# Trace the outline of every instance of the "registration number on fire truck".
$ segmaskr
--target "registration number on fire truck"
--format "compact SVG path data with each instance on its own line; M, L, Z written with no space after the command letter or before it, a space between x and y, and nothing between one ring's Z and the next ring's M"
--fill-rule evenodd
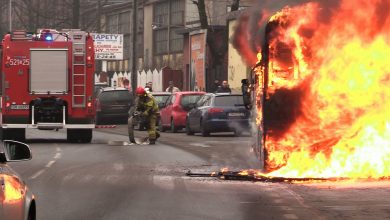
M14 104L16 105L11 105L10 108L16 110L24 110L29 109L29 105L18 105Z
M9 63L11 66L22 65L28 66L30 64L30 60L26 58L12 58L14 59L10 59L9 62Z

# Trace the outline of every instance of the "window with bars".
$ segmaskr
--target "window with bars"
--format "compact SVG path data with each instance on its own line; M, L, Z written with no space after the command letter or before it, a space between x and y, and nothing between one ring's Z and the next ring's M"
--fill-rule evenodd
M143 33L138 33L137 38L137 57L143 57L144 50L143 39L143 35L144 37Z
M154 5L154 23L156 23L160 25L168 25L169 7L169 2L167 1L165 2L158 3Z
M125 59L125 60L130 58L130 48L131 36L130 34L126 34L124 35L123 48L123 59Z
M166 29L160 29L162 30L157 30L154 32L155 48L155 54L160 55L168 52L167 47L168 30Z
M183 50L183 35L179 34L176 34L176 33L175 29L171 29L170 32L170 52L182 52Z
M114 15L112 15L108 16L107 21L107 29L108 33L112 33L113 34L118 33L118 15L116 14Z
M119 33L125 34L130 33L130 18L131 14L128 10L128 12L126 12L119 14L119 23L118 25Z
M184 23L184 6L185 1L179 0L173 0L175 1L171 1L170 19L171 25L183 25Z

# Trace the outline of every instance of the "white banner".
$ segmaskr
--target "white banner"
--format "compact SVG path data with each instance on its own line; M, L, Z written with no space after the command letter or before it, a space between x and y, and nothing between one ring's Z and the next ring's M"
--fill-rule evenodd
M91 33L92 36L94 40L95 54L95 59L98 60L123 60L123 34L107 34Z

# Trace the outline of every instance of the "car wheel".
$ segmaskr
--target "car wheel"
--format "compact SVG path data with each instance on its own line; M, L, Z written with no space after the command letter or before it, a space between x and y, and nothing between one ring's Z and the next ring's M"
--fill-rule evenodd
M174 124L174 122L172 118L171 120L171 124L170 129L172 133L176 133L178 129L177 128Z
M201 124L201 128L200 128L202 136L206 137L210 135L210 133L207 129L206 124L201 121L200 124Z
M36 212L35 203L34 200L30 206L30 208L28 214L27 220L36 220Z
M193 135L194 133L190 128L188 119L187 118L186 125L186 134L189 135Z
M162 124L161 120L160 118L158 129L159 127L159 131L164 132L165 132L165 129L163 125Z
M241 137L243 132L236 129L235 131L234 129L234 135L238 137L239 137L240 135Z
M95 121L96 125L102 125L103 124L103 120L100 114L98 112L95 117Z

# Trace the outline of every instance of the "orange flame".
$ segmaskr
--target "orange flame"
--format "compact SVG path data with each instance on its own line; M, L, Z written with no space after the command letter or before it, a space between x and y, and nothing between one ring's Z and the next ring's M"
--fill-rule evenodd
M275 125L268 130L266 139L267 165L273 172L268 175L291 177L326 177L375 178L390 176L390 67L389 63L390 55L390 18L381 15L388 13L390 9L390 1L366 0L348 1L341 1L339 6L325 21L320 19L326 13L319 3L309 3L302 6L284 9L271 18L269 22L276 22L269 45L268 80L265 86L260 83L258 91L262 91L262 85L267 87L266 102L273 104L283 104L283 91L297 94L291 97L296 98L293 106L286 105L279 107L278 112L272 111L268 114L273 115L289 112L287 125ZM256 73L259 83L264 80L264 68L257 68ZM257 110L262 111L261 107L268 108L266 103ZM259 117L257 124L263 119Z
M12 176L2 175L1 177L3 178L4 184L5 185L4 190L4 204L8 204L19 203L20 201L23 197L23 193L24 189L22 184L20 183L18 179Z

